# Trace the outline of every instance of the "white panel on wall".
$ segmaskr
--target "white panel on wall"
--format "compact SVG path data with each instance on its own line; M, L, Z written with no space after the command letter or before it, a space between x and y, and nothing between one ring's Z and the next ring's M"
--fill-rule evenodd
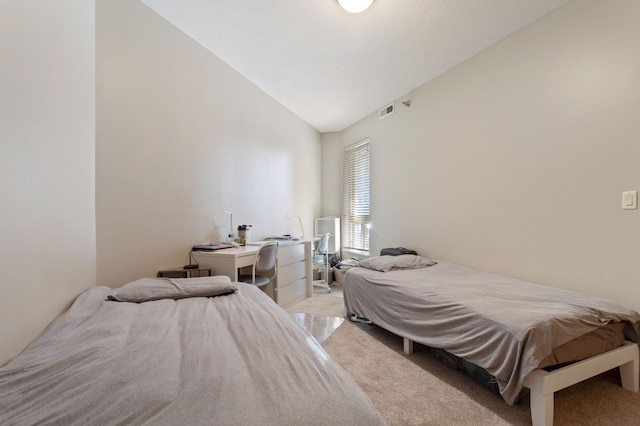
M94 178L95 140L95 27L94 2L81 0L71 0L63 2L45 2L29 0L8 0L0 3L0 94L0 191L2 210L0 222L0 293L0 366L16 355L29 343L85 289L95 285L95 182Z

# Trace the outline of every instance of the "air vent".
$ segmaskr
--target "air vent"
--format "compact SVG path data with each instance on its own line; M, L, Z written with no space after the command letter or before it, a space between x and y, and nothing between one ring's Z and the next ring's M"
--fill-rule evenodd
M385 118L387 116L394 113L394 104L392 103L387 106L379 110L379 119Z

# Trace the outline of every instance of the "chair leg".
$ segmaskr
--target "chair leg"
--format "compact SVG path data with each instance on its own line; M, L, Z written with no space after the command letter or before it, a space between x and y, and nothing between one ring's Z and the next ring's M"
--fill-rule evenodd
M324 279L318 280L314 280L313 283L313 287L317 288L321 288L327 290L327 294L331 292L331 288L329 284L328 277L328 268L326 263L325 262L325 267L324 269L325 275Z
M329 284L329 269L328 256L328 252L323 254L324 264L324 269L325 275L324 280L314 280L313 283L313 287L326 289L328 294L329 293L331 292L331 287Z
M329 253L325 254L325 281L327 285L328 292L331 292L331 287L329 283L329 269L328 258L328 254Z

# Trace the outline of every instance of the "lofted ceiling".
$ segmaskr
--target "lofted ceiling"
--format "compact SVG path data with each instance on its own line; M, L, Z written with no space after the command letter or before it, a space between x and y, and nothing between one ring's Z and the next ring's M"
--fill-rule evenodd
M336 0L141 0L148 6L221 59L260 88L321 132L340 131L459 64L495 43L568 2L568 0L375 0L369 9L359 15L343 11Z

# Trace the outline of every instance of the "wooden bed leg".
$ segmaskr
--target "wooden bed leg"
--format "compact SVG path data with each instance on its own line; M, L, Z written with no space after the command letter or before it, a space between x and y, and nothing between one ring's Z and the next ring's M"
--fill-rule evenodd
M532 371L523 381L523 385L530 389L530 401L532 422L534 426L552 425L554 408L554 392L565 388L619 366L623 389L635 392L639 392L639 373L640 365L638 344L626 341L622 346L609 351L558 369L550 372L540 369Z
M554 406L554 393L546 394L541 394L530 389L530 407L533 426L553 426Z
M639 358L637 354L639 352L638 345L635 345L636 354L635 359L619 366L619 368L622 385L623 388L632 392L639 392L639 387L640 365Z
M413 341L405 337L404 339L403 337L404 349L404 353L408 354L409 355L413 353Z
M554 414L554 388L548 384L549 373L541 369L532 371L525 379L523 383L525 387L529 388L530 392L530 409L533 426L552 426Z

